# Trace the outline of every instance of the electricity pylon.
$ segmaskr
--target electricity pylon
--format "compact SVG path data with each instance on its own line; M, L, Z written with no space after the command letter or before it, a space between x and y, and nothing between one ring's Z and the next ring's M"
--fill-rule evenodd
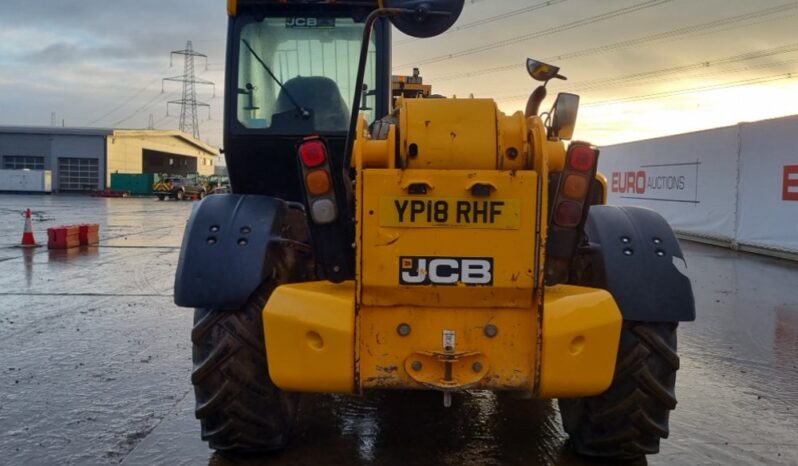
M176 76L162 79L162 92L164 92L163 81L170 81L180 82L183 84L181 100L167 101L167 115L168 113L170 104L177 104L181 105L181 112L180 116L179 129L186 133L192 134L195 139L200 139L199 125L197 113L197 107L207 107L210 120L210 105L197 100L196 89L196 84L211 85L215 97L215 85L213 82L196 77L195 73L194 58L200 57L205 59L205 65L207 70L207 55L193 51L192 41L188 40L185 50L172 51L170 55L170 66L171 66L174 55L184 55L184 72L182 76Z

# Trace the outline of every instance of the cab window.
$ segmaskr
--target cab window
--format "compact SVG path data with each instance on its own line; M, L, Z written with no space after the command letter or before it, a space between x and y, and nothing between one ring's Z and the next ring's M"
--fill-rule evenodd
M246 128L261 129L270 128L277 120L290 122L297 115L297 105L309 110L313 116L313 128L318 131L331 132L344 131L348 128L364 25L349 18L320 17L316 18L286 18L273 17L247 23L241 28L238 61L238 78L237 119ZM364 82L369 92L375 87L375 41L371 41ZM367 97L366 113L369 121L373 120L374 97Z

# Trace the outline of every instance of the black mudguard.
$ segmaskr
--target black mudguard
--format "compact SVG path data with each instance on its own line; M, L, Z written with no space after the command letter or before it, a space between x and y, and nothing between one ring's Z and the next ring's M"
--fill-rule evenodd
M280 247L282 227L289 207L284 201L266 196L231 194L220 194L210 196L196 204L185 229L175 278L174 299L178 306L200 308L233 309L242 307L250 296L271 273L269 248Z
M589 244L587 252L592 270L587 272L585 285L607 289L614 297L625 320L649 322L695 321L695 304L690 280L685 274L686 264L678 241L666 220L654 210L638 207L597 205L591 207L585 226L585 231Z

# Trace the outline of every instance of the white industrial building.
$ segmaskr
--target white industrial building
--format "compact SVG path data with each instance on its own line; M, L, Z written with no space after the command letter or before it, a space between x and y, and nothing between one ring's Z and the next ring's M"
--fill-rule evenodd
M111 173L166 173L176 175L195 173L210 175L214 173L214 162L220 151L180 131L168 130L138 130L99 128L77 128L0 126L0 170L13 170L51 171L52 192L74 192L100 190L110 187ZM14 190L7 187L0 186L0 191Z

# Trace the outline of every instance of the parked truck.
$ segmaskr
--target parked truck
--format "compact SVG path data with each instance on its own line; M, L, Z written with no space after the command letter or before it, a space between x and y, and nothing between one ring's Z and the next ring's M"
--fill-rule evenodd
M191 177L175 175L162 175L157 178L153 185L153 192L158 200L172 199L181 200L197 198L202 199L210 192L211 188L208 183L207 178L200 176L195 176Z

